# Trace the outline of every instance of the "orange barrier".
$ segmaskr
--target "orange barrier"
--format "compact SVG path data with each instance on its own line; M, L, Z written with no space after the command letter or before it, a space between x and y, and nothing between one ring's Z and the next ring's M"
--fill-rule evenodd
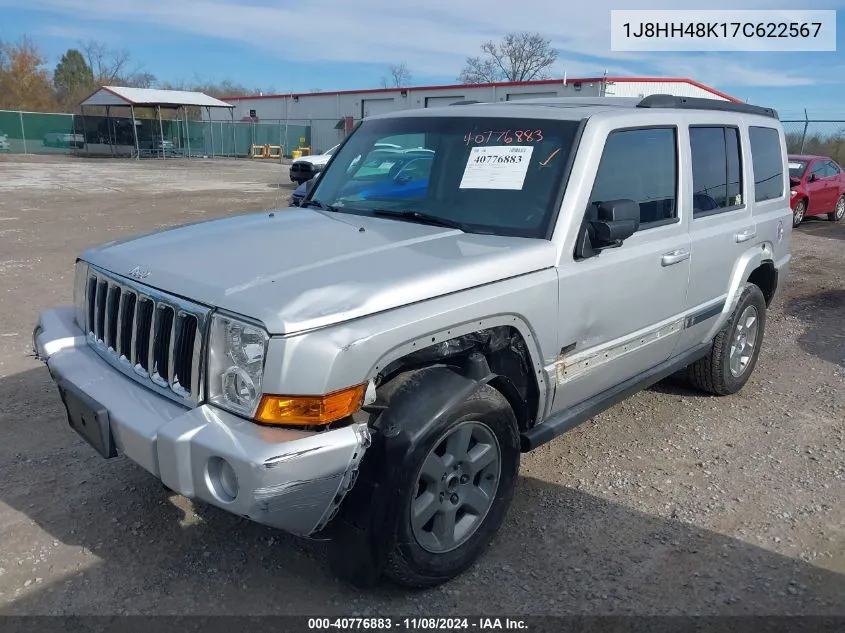
M253 144L250 148L250 157L256 159L261 159L274 158L278 159L282 157L282 146L270 145L269 144L257 145Z

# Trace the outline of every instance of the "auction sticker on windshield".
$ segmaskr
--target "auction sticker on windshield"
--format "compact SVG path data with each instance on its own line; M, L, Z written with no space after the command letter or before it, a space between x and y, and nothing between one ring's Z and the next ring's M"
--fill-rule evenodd
M484 146L486 147L472 147L459 189L495 189L522 190L534 146Z

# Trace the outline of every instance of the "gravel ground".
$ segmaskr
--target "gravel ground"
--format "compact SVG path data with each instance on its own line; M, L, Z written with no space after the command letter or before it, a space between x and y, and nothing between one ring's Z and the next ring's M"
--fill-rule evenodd
M0 614L399 614L442 615L494 611L520 614L845 614L845 329L845 225L810 220L793 234L794 262L790 280L772 306L759 365L743 392L727 399L704 396L667 381L641 393L524 458L516 499L501 534L476 567L447 585L430 591L405 593L387 585L367 594L338 583L326 568L324 543L299 540L166 492L149 474L122 458L105 461L68 429L58 396L45 368L29 356L30 333L39 309L71 301L73 256L85 246L162 226L281 206L291 188L284 168L275 163L223 161L118 162L0 157L0 530Z

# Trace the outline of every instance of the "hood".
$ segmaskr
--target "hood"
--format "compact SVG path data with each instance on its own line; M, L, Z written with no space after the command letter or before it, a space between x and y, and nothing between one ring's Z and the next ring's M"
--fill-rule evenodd
M111 272L123 276L137 266L150 272L143 283L154 288L262 321L272 334L285 334L329 325L553 266L556 248L548 240L468 234L452 229L428 226L396 220L295 208L287 210L251 214L197 223L98 246L83 253L82 259Z
M306 163L314 165L325 165L329 160L332 156L323 154L322 155L318 155L303 157L298 159L293 163Z

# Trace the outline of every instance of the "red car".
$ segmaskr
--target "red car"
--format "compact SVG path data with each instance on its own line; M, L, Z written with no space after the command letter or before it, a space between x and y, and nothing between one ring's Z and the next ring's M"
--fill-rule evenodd
M809 155L789 155L788 163L791 187L791 207L793 211L793 225L798 226L805 217L824 215L831 221L838 222L845 216L845 171L834 161L828 157Z

